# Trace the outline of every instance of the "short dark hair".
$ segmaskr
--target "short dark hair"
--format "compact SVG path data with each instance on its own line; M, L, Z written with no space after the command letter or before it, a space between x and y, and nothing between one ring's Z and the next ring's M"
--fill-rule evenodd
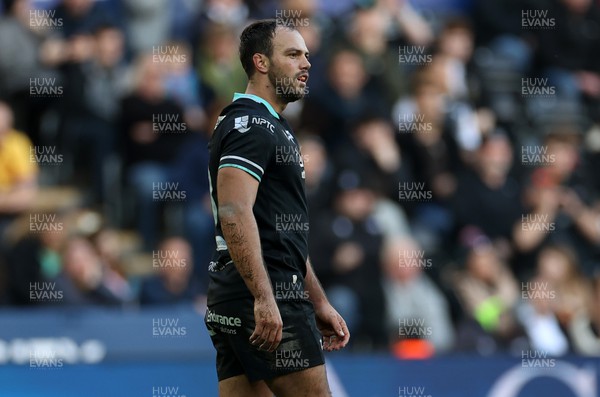
M251 78L254 73L253 55L257 53L263 54L270 58L273 52L273 41L277 27L280 26L275 19L267 19L254 22L245 28L241 34L240 38L239 55L241 63L248 77ZM294 27L285 27L289 29L294 30Z

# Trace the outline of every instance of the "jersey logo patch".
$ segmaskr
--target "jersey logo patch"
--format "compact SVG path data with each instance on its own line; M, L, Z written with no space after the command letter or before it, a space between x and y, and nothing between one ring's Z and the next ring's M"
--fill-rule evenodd
M240 133L244 133L251 129L248 126L249 116L248 115L244 116L238 117L234 119L234 129L238 130Z
M286 137L289 141L293 143L294 141L294 139L290 132L288 130L284 130L284 133Z

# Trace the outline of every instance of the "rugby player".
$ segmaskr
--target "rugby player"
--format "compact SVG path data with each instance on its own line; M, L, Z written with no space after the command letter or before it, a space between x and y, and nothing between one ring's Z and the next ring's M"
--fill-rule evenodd
M323 397L331 395L326 375L323 352L341 349L349 342L350 335L344 320L328 301L310 263L307 244L308 214L304 188L304 165L296 137L281 113L288 103L302 98L305 94L310 66L307 47L300 33L292 27L278 25L275 20L262 20L251 24L241 33L240 60L249 80L245 93L236 93L231 104L224 109L218 119L210 143L209 179L216 234L216 253L209 267L210 281L205 322L217 354L217 370L220 396L233 397L263 396L292 397Z

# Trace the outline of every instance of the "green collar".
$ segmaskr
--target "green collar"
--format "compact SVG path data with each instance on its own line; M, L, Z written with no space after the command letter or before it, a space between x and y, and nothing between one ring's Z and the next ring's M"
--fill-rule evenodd
M274 109L269 102L262 98L258 96L252 94L238 93L234 93L233 101L235 101L239 99L244 98L250 99L256 102L263 104L273 116L279 119L280 117L279 115Z

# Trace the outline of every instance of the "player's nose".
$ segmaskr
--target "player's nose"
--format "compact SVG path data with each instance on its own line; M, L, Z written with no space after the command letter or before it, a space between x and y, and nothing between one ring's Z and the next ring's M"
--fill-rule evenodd
M304 56L301 65L301 69L303 70L307 70L311 68L311 64L306 56Z

